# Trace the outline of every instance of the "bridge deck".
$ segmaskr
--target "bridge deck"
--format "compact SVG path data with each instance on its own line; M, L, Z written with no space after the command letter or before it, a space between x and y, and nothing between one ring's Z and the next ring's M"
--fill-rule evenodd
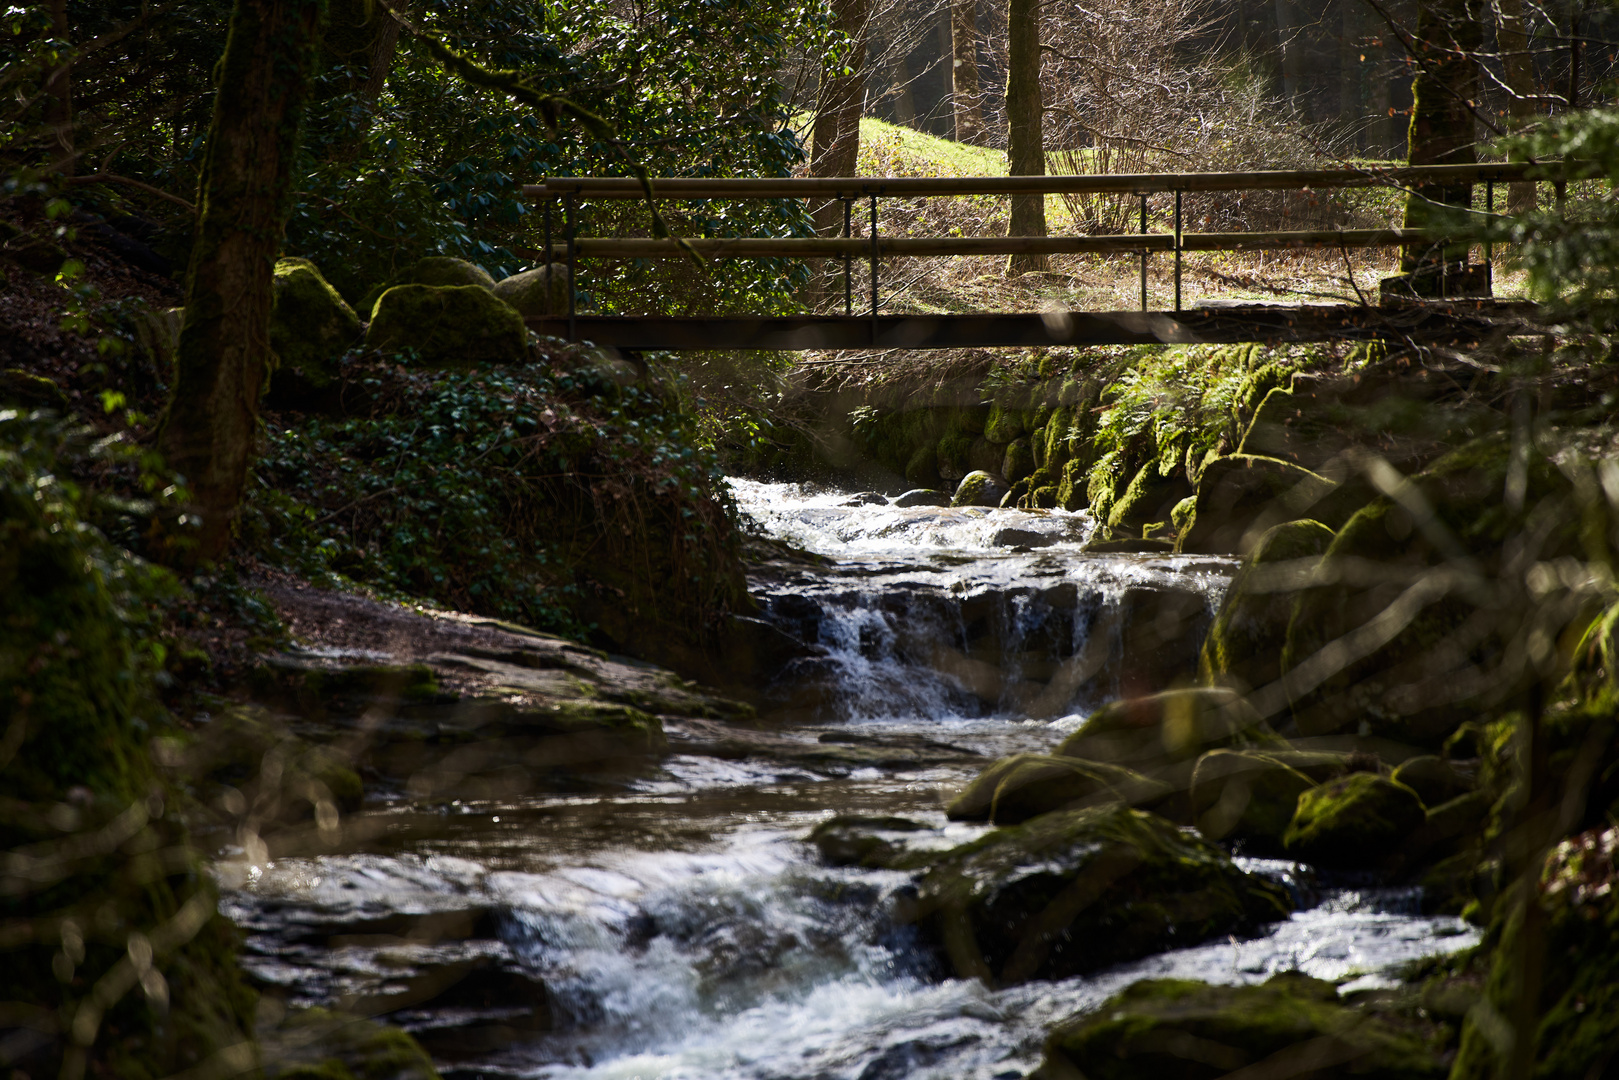
M1026 314L789 316L781 317L632 317L577 315L571 322L567 317L529 319L529 327L545 335L634 350L767 349L771 350L906 349L1122 344L1272 343L1413 338L1431 342L1476 340L1534 312L1534 305L1521 302L1471 299L1385 307L1349 305L1281 305L1221 306L1186 310L1178 313L1125 311Z

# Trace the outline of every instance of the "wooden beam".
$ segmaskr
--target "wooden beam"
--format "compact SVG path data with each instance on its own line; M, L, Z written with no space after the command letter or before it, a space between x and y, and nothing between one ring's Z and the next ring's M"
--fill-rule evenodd
M837 316L732 317L710 318L575 316L577 338L594 344L632 350L701 350L920 349L1117 344L1271 343L1412 337L1428 341L1463 341L1481 339L1505 319L1520 319L1532 313L1535 305L1471 300L1385 309L1350 305L1261 306L1196 309L1184 312L1061 312L1033 314ZM567 318L529 319L528 325L542 335L566 338Z

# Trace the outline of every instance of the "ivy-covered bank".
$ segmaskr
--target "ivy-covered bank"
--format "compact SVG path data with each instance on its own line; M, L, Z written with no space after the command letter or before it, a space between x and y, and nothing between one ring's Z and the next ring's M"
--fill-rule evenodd
M333 576L396 595L426 598L455 609L494 616L697 671L707 671L705 651L725 636L728 618L748 608L736 522L715 454L704 445L675 375L565 342L531 342L522 315L548 311L563 295L564 267L545 267L496 282L481 267L456 259L431 256L372 288L364 312L356 313L308 260L284 258L278 265L272 338L280 361L268 388L265 441L241 529L242 541L258 557L316 580Z

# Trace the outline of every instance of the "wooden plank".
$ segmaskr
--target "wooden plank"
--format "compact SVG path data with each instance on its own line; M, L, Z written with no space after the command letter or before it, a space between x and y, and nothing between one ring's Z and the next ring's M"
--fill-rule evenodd
M576 338L600 345L632 350L815 349L918 349L1119 344L1173 344L1355 340L1408 336L1430 340L1463 341L1484 336L1498 319L1525 316L1534 305L1470 300L1392 308L1345 305L1264 306L1197 309L1181 312L1067 312L1021 314L836 316L728 317L707 318L575 316ZM546 336L567 338L568 318L529 319L529 327Z
M1563 176L1560 162L1540 163L1499 163L1332 170L1280 170L1014 177L908 178L875 177L702 179L696 178L653 178L653 195L659 199L838 198L842 197L1049 194L1129 194L1171 191L1299 190L1427 183L1498 182L1527 179L1555 181ZM645 196L638 180L620 177L555 177L521 189L530 198L576 195L588 199L639 199Z

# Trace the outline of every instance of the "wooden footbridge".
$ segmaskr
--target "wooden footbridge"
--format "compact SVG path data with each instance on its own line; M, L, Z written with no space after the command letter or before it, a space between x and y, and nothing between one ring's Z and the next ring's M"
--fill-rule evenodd
M1522 180L1552 181L1561 201L1565 184L1556 164L1488 164L1374 169L954 178L657 179L650 182L654 200L796 199L818 206L842 203L843 236L662 239L582 236L578 230L579 206L592 201L644 199L647 191L633 178L569 177L524 186L524 194L545 205L546 237L542 257L568 264L570 289L567 314L528 321L539 333L628 349L921 349L958 347L1312 341L1403 336L1462 339L1479 336L1503 317L1526 314L1531 306L1488 297L1492 251L1485 249L1485 269L1465 283L1441 281L1442 300L1390 304L1247 304L1218 302L1182 309L1183 258L1186 252L1421 247L1441 249L1455 238L1433 230L1393 228L1199 233L1182 230L1182 197L1191 192L1292 191L1381 186L1412 190L1485 186L1485 214L1493 214L1496 184ZM789 258L842 260L844 313L764 317L600 316L576 310L579 261L688 258L687 248L706 258ZM882 314L881 273L885 258L937 256L1004 256L1017 255L1107 254L1139 259L1141 310L935 315ZM879 234L878 206L883 197L1008 196L1076 194L1136 197L1141 202L1138 233L1037 237L892 237ZM1148 262L1154 255L1173 258L1174 309L1148 311ZM1148 197L1173 194L1172 231L1149 232ZM870 290L857 313L852 286L854 260L867 262ZM552 228L554 210L560 210L560 238Z

